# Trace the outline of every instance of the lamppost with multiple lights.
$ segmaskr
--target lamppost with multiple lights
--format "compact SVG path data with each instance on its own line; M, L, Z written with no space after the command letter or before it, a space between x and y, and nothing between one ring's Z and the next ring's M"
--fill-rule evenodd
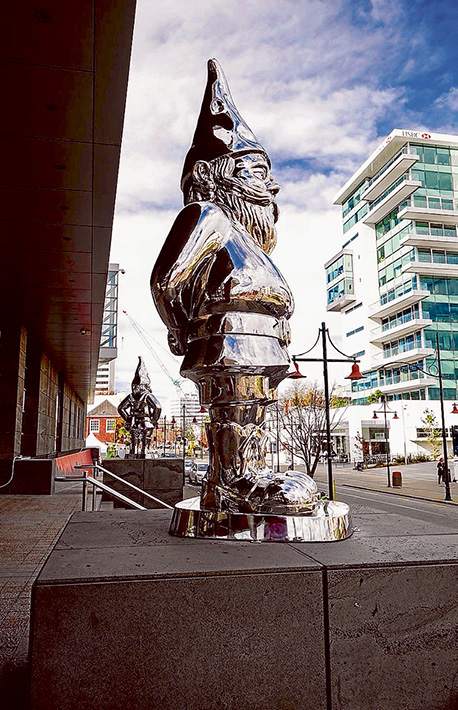
M312 347L308 350L298 355L293 355L292 359L295 366L295 371L289 378L296 379L306 377L300 373L297 362L323 362L323 368L324 389L325 409L326 437L327 445L327 463L328 477L329 499L334 501L331 445L330 406L328 368L328 362L352 362L352 370L350 375L345 378L352 380L363 379L363 375L359 372L358 360L354 357L345 354L337 348L330 338L329 331L324 322L322 322L317 339ZM322 346L322 358L303 357L313 351L321 338ZM327 340L335 351L344 356L343 358L329 358L327 352Z
M393 415L393 419L396 420L399 418L396 411L390 410L386 402L386 396L383 394L381 398L383 406L383 409L375 410L373 414L373 419L378 419L377 414L383 413L384 417L384 427L385 449L386 460L387 476L387 487L391 487L390 464L390 448L388 435L387 420L387 415Z

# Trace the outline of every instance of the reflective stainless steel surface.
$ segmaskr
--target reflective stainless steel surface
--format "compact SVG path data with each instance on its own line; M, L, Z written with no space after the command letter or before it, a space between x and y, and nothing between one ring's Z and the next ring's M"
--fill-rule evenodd
M293 513L308 511L316 496L311 480L302 473L275 474L266 466L264 420L266 406L275 400L277 386L287 375L290 365L287 347L290 341L289 319L293 313L294 303L289 286L269 256L276 244L277 206L275 200L279 187L272 177L267 153L238 112L221 69L215 59L208 62L208 81L192 145L185 160L182 179L185 206L175 221L156 262L151 279L151 290L158 311L168 330L169 346L174 354L184 356L180 373L197 384L202 405L208 408L210 421L206 425L209 448L209 470L202 487L201 506L206 511Z
M118 413L125 421L125 425L130 434L130 454L139 458L144 458L146 454L146 448L147 436L154 428L161 414L161 406L151 391L150 379L142 358L139 355L139 362L132 382L131 393L125 397L118 407Z
M349 507L345 503L320 500L308 514L271 515L216 512L202 510L199 497L183 501L175 506L170 527L170 533L175 536L206 539L217 539L265 542L331 542L341 540L351 536L351 521Z

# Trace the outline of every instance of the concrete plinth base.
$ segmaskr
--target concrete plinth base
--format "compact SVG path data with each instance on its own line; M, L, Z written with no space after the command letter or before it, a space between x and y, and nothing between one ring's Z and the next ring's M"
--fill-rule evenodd
M183 460L179 458L166 458L162 459L106 459L103 463L103 467L148 493L173 506L183 498L183 484L184 480L183 467ZM102 481L115 490L147 508L160 508L158 504L105 473ZM113 500L115 508L127 508L121 501L104 494L103 500Z
M215 710L266 709L331 710L432 710L452 708L457 699L455 630L456 626L457 535L411 523L406 535L404 518L368 513L354 515L355 534L342 542L265 544L185 539L169 536L170 512L153 510L74 514L40 574L33 588L31 644L32 670L32 710L113 710Z

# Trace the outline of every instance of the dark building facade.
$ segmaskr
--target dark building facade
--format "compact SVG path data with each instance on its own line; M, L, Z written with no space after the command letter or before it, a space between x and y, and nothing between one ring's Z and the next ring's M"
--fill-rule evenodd
M0 52L3 81L3 107L0 119L2 151L0 201L1 299L0 348L0 484L8 479L14 456L44 457L85 446L85 406L94 393L99 352L132 37L136 0L49 0L39 5L26 0L3 8L3 35Z

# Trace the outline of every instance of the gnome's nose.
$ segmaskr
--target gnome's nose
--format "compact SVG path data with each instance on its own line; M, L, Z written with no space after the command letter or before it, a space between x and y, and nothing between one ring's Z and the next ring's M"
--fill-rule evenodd
M274 196L280 191L280 187L276 181L272 179L272 180L267 187L267 188Z

